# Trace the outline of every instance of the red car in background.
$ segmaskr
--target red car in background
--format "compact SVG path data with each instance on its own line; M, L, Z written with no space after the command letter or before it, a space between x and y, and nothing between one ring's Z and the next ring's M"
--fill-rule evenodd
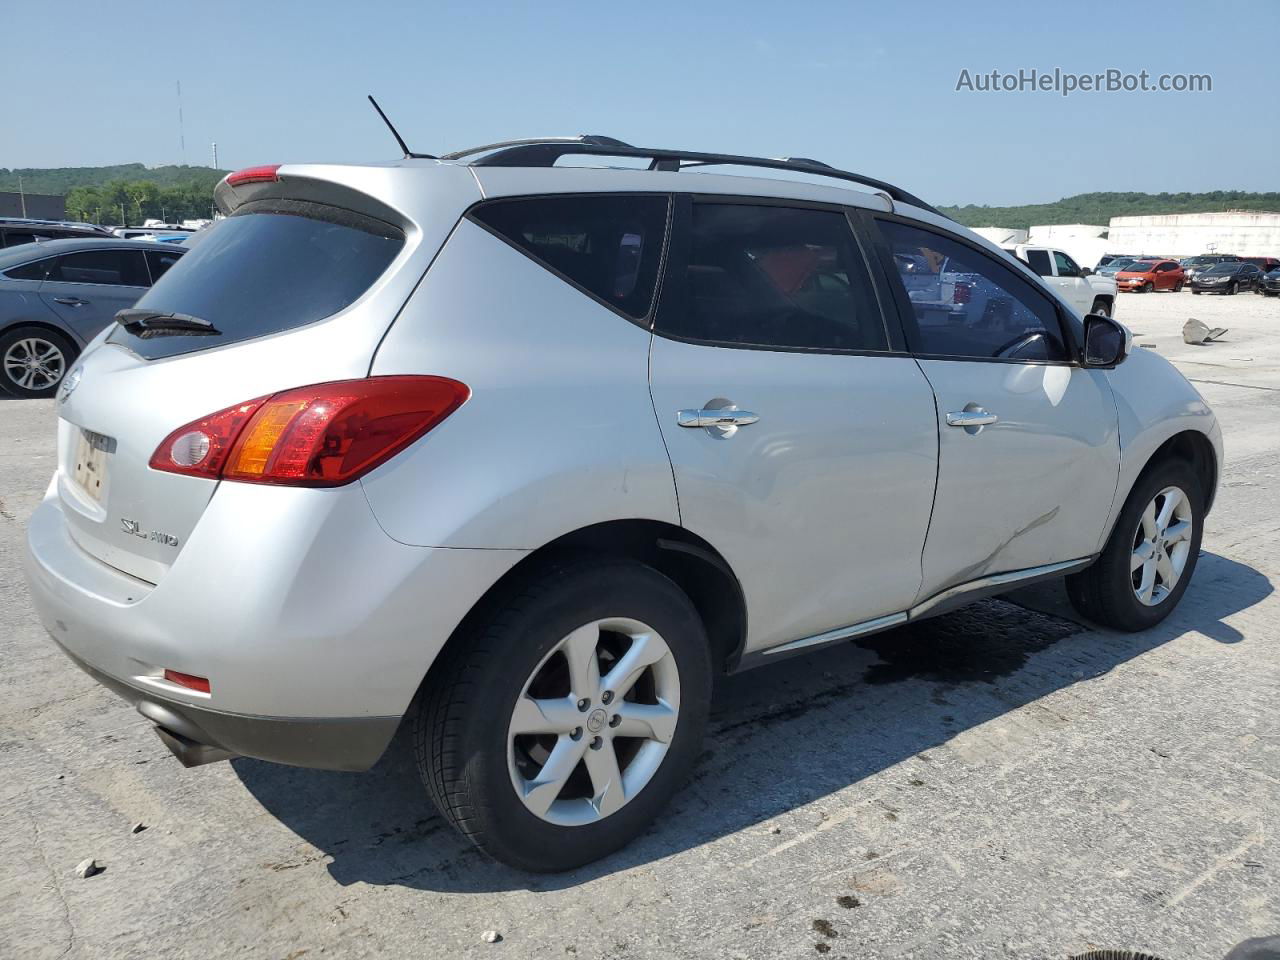
M1180 291L1185 283L1185 274L1178 262L1170 259L1147 259L1137 261L1117 273L1115 277L1118 290L1143 293L1161 290Z

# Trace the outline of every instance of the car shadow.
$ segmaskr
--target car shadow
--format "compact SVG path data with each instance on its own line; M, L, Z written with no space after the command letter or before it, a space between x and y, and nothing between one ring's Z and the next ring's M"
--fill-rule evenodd
M556 875L528 874L497 864L478 852L436 814L419 781L404 727L376 767L360 774L299 769L248 759L231 761L236 774L265 809L331 858L328 871L342 885L358 882L451 892L560 889L671 855L743 829L844 788L947 741L961 733L1087 677L1097 676L1193 630L1225 644L1245 639L1225 619L1263 600L1273 589L1267 577L1247 566L1206 552L1181 607L1157 628L1137 635L1095 630L1071 612L1060 580L977 603L944 616L721 680L715 693L705 748L690 781L656 825L620 852L587 867Z

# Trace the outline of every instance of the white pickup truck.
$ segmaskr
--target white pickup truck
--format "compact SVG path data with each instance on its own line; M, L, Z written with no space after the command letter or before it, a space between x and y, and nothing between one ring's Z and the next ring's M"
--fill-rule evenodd
M1115 311L1117 287L1114 279L1093 275L1092 271L1082 268L1064 251L1052 247L1019 243L1002 248L1028 265L1052 288L1081 314L1098 313L1113 316Z

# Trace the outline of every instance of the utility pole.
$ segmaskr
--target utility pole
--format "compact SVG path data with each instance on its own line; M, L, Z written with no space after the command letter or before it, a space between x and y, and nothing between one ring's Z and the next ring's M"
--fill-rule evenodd
M178 118L180 142L180 151L182 163L185 165L185 136L184 132L182 103L181 86L180 80L176 81L177 90L178 112Z
M218 169L218 162L217 145L215 141L211 144L212 150L213 169Z
M25 195L21 173L18 176L19 189L21 206L22 217L27 218L27 212L25 204Z

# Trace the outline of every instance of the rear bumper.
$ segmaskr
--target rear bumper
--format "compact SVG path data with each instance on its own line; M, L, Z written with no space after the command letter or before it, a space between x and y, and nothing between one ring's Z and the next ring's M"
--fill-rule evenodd
M161 737L177 754L173 740L237 755L304 767L352 771L367 770L379 759L398 728L399 717L380 717L306 719L240 715L203 708L158 695L155 691L141 689L103 672L59 644L59 648L82 670L128 703L170 737Z
M189 740L243 755L303 766L355 769L372 765L390 739L437 654L477 599L524 555L525 551L413 548L390 539L377 524L358 485L325 491L222 483L181 553L157 585L135 579L91 556L72 537L55 483L27 523L26 570L31 598L44 628L72 659L154 721ZM165 680L166 668L209 679L207 694Z

